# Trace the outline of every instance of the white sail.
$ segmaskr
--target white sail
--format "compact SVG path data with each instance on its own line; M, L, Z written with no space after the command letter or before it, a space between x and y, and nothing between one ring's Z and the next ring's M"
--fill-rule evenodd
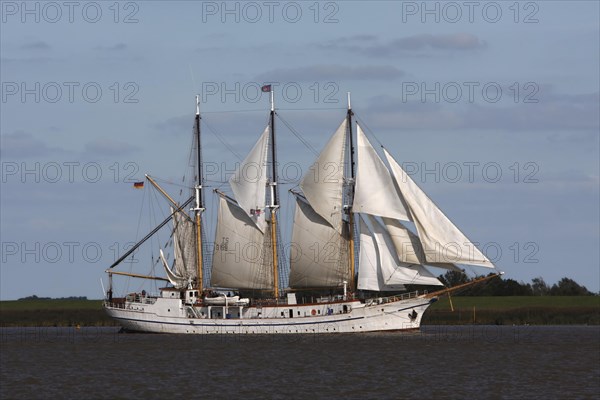
M300 186L306 198L316 212L322 217L340 234L342 233L343 198L343 194L346 139L347 121L346 118L336 131L302 180Z
M397 256L394 245L391 238L384 225L379 222L376 218L367 214L361 217L361 252L363 240L367 242L367 246L374 247L377 258L374 263L377 269L379 290L396 290L397 285L409 284L422 285L442 285L438 279L422 265L405 263L400 261ZM372 254L367 254L370 261L365 267L369 271L374 269ZM359 282L363 265L359 264ZM367 218L371 227L370 229L365 222ZM369 242L367 235L372 238ZM368 276L372 273L368 272Z
M188 283L195 279L197 275L196 246L194 232L194 225L192 221L180 212L173 214L173 230L172 234L174 255L173 269L169 268L163 255L163 261L169 280L177 287L186 287ZM171 206L171 214L175 211Z
M349 281L347 252L348 241L339 233L304 200L297 196L295 214L292 235L292 244L290 254L290 274L289 285L293 288L308 288L341 287L344 281Z
M355 191L352 211L385 217L404 220L410 220L409 215L396 188L393 180L388 169L376 152L361 129L357 124L357 145L358 163L357 167Z
M268 125L263 133L244 161L241 163L229 182L238 203L259 228L264 233L267 223L265 217L265 199L267 179L267 161L270 130Z
M168 279L176 288L185 288L191 282L186 278L181 276L174 273L169 267L163 252L160 248L160 257Z
M463 271L458 267L451 263L428 263L425 256L423 249L418 237L399 221L384 217L382 219L394 245L399 259L402 262L412 264L428 264L436 267L458 271Z
M385 291L387 287L390 290L396 290L400 291L405 289L404 285L400 284L389 287L385 285L381 270L381 259L378 245L373 235L372 235L363 219L359 217L360 223L360 250L357 286L358 290L381 291Z
M385 155L391 168L392 174L409 209L413 220L417 228L419 237L427 263L435 264L443 263L477 265L482 267L495 268L491 261L459 230L428 197L384 148Z
M220 201L212 265L211 285L215 287L247 289L273 289L273 283L272 258L268 231L265 235L255 224L248 214L239 206L221 196Z

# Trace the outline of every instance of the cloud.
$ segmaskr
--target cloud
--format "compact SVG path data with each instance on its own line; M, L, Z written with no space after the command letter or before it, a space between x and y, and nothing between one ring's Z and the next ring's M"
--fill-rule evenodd
M127 45L121 42L111 46L97 46L93 49L95 50L102 51L122 51L127 49L128 47Z
M43 41L34 41L36 42L32 42L26 43L20 46L20 49L25 50L47 50L51 48L51 46L45 42Z
M536 103L510 102L487 103L483 101L475 102L450 103L442 100L436 103L432 97L426 98L423 103L420 98L405 99L389 96L378 96L370 99L366 110L373 115L378 126L387 128L398 127L417 129L451 129L464 128L517 130L521 129L554 131L564 129L577 131L566 135L549 134L548 140L558 142L585 143L598 146L598 130L600 126L600 97L599 92L573 95L550 93L540 92ZM590 135L589 130L596 133Z
M1 137L2 147L2 157L10 159L22 159L36 157L44 157L54 155L67 153L67 151L61 148L48 146L45 142L36 138L30 133L19 130L11 134L2 135Z
M112 140L108 139L101 139L91 142L87 143L85 146L85 153L90 156L98 157L107 156L112 156L110 157L127 155L139 150L139 148L130 144L122 142Z
M337 51L356 52L371 56L380 56L403 55L414 53L420 54L424 51L474 51L486 48L488 44L476 36L468 33L456 33L452 34L422 34L409 36L395 39L386 43L381 43L375 36L369 35L364 35L338 38L328 42L317 44L317 47L330 51L334 50Z
M310 66L293 68L278 68L258 75L255 80L260 82L295 81L321 81L360 80L382 80L386 81L400 78L406 74L397 68L392 66L381 66L375 65L363 66L323 65L314 65Z

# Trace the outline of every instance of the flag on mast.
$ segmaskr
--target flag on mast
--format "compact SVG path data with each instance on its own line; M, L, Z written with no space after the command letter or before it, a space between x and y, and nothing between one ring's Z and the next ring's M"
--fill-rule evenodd
M271 92L272 85L268 84L270 85L266 85L262 86L261 91L264 92Z
M144 186L144 182L142 181L140 182L134 182L134 188L138 189L142 189Z

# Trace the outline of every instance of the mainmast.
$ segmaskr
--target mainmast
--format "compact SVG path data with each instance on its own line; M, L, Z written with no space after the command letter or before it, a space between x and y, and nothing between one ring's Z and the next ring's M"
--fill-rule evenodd
M203 204L202 187L203 180L202 175L201 143L200 120L200 108L199 97L197 94L196 97L195 135L197 147L197 175L195 189L195 207L191 210L195 212L196 238L197 260L197 287L200 292L203 290L203 259L201 227L202 220L201 215L205 209Z
M271 213L271 236L273 265L273 288L274 296L277 300L279 296L278 281L278 273L277 228L277 224L276 211L279 207L278 202L277 179L277 165L275 135L275 126L274 119L275 115L274 100L274 92L271 88L270 95L271 110L270 113L271 154L272 166L272 173L271 180L269 184L270 188L270 194L271 202L269 206Z
M348 204L347 208L349 221L349 273L350 279L349 286L351 291L354 292L355 288L355 263L354 240L354 216L352 212L352 206L355 188L355 173L354 150L353 142L352 121L353 112L351 107L350 92L348 92L347 95L348 106L347 115L347 121L350 152L350 189L348 199Z

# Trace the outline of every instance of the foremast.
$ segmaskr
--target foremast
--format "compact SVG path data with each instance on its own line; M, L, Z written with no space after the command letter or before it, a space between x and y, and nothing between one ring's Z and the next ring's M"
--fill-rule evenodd
M279 280L278 265L277 227L277 209L279 208L278 201L277 178L277 164L275 138L275 119L274 96L274 92L271 88L270 95L270 101L271 105L270 116L270 136L272 169L271 173L272 175L269 183L270 189L270 204L268 207L270 208L271 226L271 241L273 265L273 292L275 299L279 298L279 289L278 284Z
M196 286L200 293L203 289L203 258L202 227L202 214L205 210L203 202L202 183L203 185L202 164L201 141L200 119L201 121L200 110L199 96L196 95L195 135L197 147L197 177L195 187L195 207L191 209L195 214L196 238L197 266L197 273Z

